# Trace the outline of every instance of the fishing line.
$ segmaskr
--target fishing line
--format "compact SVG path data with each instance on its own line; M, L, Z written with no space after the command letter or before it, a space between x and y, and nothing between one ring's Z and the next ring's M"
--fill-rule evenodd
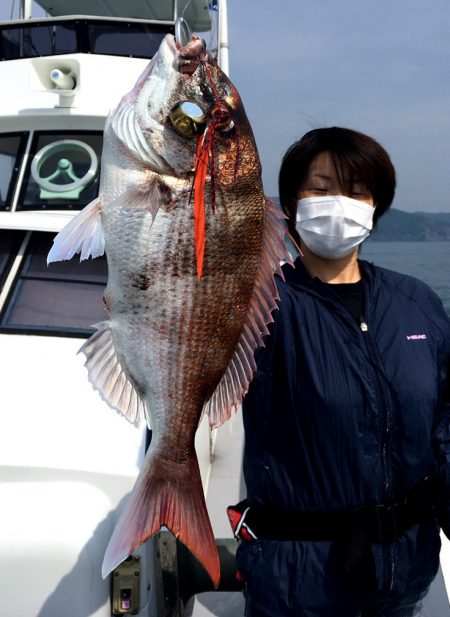
M209 1L208 5L208 9L211 25L209 40L209 50L212 56L217 60L218 54L218 15L217 9L213 9L213 3ZM213 47L213 41L214 33L217 33L216 47Z
M196 149L195 160L194 168L193 181L191 187L189 199L189 205L191 202L194 191L195 178L199 168L201 156L200 156ZM207 126L202 136L197 139L202 139L201 150L201 155L205 146L205 141L207 136L208 130ZM208 138L209 140L209 135Z
M189 0L185 6L182 12L181 17L184 18L184 14L186 10L189 6L191 4L192 0Z
M216 180L219 179L220 170L215 170L215 143L214 139L217 128L223 120L230 116L227 106L222 99L216 86L209 68L205 61L199 56L200 64L209 81L213 94L215 105L211 112L217 112L209 119L202 143L202 153L205 146L209 149L208 163L211 179L211 205L214 214L216 205ZM233 181L236 182L238 174L238 168L240 160L240 133L237 124L233 122L235 133L235 154L233 174ZM206 135L209 128L210 134ZM194 175L195 176L197 170L195 170Z
M212 26L216 26L215 21L217 21L213 19L213 13L218 12L211 8L213 3L205 2L207 8L209 13L211 24L211 28L209 34L209 50L213 53L213 41L214 31L218 29ZM192 0L188 0L183 9L181 16L183 18L186 11L192 2ZM217 57L217 52L216 56Z

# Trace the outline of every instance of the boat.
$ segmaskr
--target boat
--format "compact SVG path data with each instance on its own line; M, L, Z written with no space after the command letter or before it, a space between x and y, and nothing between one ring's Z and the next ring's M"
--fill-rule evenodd
M243 615L243 599L234 577L233 554L235 547L225 514L226 505L240 501L245 492L242 476L243 431L239 414L211 434L205 420L198 429L196 445L206 497L215 535L220 544L226 594L194 595L210 585L194 561L167 531L145 543L104 582L101 577L101 562L108 541L142 463L149 438L146 426L132 426L110 409L90 387L78 348L93 331L90 325L105 319L102 298L107 273L105 257L79 263L75 260L46 266L46 256L55 233L98 194L103 130L108 111L135 82L167 32L173 33L181 15L197 33L213 32L213 46L223 71L229 72L226 1L188 0L38 0L42 15L33 18L31 0L21 0L20 19L0 22L0 78L4 88L0 103L0 362L1 388L0 463L0 614L4 617L102 617L132 613L141 617L209 616L221 602L220 615ZM423 615L447 615L450 586L450 547L443 536L442 568L425 603Z
M21 0L20 19L0 22L0 78L5 90L0 102L0 357L1 386L0 475L0 614L4 617L109 617L111 613L158 617L182 614L197 614L191 592L178 576L179 563L178 548L166 532L144 544L104 582L101 576L101 564L106 545L142 463L150 435L144 426L135 427L113 412L90 386L81 356L76 351L93 331L91 325L106 318L102 297L107 275L106 258L46 265L46 256L55 233L98 194L104 121L110 109L130 90L168 32L172 33L181 14L194 31L208 34L215 29L216 53L223 68L227 71L226 7L200 0L185 1L97 0L39 0L42 16L33 17L31 0ZM225 511L226 505L237 501L240 484L240 458L232 472L221 469L221 453L231 448L242 450L242 430L231 423L220 436L211 435L206 419L197 433L196 444L205 492L208 498L217 537L230 538ZM180 590L168 587L173 576L179 581ZM230 492L219 491L224 484L235 487Z

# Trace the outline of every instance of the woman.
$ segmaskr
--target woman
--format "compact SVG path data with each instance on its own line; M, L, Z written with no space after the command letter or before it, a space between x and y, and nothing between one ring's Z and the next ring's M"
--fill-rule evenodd
M450 323L438 297L422 282L357 259L361 243L369 234L373 225L389 208L395 192L395 171L385 150L369 136L337 127L311 131L290 148L283 159L279 179L281 205L288 218L289 231L302 248L295 269L284 267L285 280L278 279L280 301L266 346L257 352L258 368L243 406L246 440L243 466L249 499L229 513L236 524L239 519L241 543L236 564L247 585L247 616L294 617L412 617L436 574L439 563L439 523L449 536L450 434L446 387L450 339Z

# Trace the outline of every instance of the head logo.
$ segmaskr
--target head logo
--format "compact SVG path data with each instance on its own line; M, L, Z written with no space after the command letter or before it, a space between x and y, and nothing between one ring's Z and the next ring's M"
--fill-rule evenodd
M413 335L408 335L406 336L407 340L423 340L427 339L427 335L425 334L411 334Z

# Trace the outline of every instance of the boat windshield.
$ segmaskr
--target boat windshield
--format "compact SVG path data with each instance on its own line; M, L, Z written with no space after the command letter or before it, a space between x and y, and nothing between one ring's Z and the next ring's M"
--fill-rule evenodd
M174 26L170 24L157 24L140 22L83 18L74 19L48 20L9 24L5 23L0 25L0 58L4 61L28 58L78 53L100 54L118 56L150 58L155 54L162 40L167 33L174 33Z
M92 325L107 318L102 298L107 278L107 265L105 256L80 262L78 255L69 261L53 263L47 266L46 259L52 244L54 233L31 232L0 230L0 333L41 334L86 337L93 333Z
M4 134L0 134L0 212L50 210L80 210L97 196L99 188L100 168L103 134L99 131L33 131L30 139L30 132Z
M25 149L27 135L24 131L23 133L18 133L0 134L0 210L9 210L12 199L13 192L15 188L17 176L23 160Z

